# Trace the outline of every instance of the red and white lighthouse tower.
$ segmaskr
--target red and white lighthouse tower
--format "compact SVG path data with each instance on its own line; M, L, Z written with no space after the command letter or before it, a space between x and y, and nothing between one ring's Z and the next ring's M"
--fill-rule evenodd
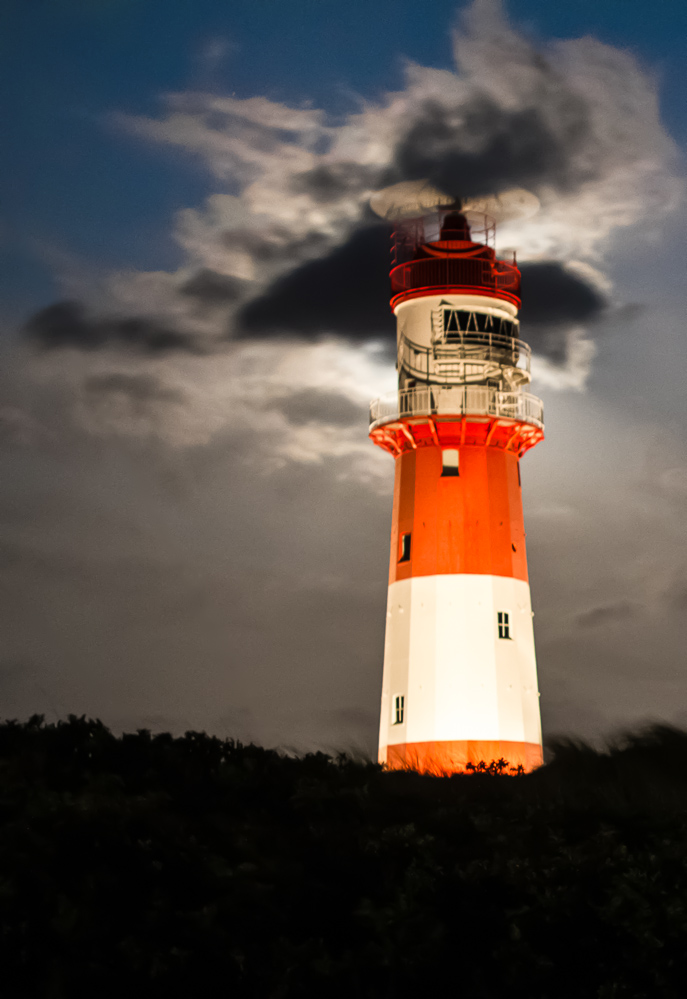
M466 763L502 759L530 770L542 762L540 713L520 479L520 457L544 437L542 402L526 390L530 381L530 348L519 338L520 274L515 262L495 258L493 215L510 218L530 213L534 199L525 192L461 205L435 192L433 205L426 185L399 185L373 198L375 211L394 222L390 302L397 319L398 392L372 402L370 438L396 458L379 748L379 759L390 767L439 772L463 771Z

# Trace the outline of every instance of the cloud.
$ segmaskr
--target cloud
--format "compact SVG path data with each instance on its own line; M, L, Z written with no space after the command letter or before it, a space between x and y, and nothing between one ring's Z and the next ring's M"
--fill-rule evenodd
M574 322L587 322L597 317L608 303L596 287L558 261L542 261L521 263L523 307L520 318L529 325L552 326Z
M394 156L394 171L398 179L428 179L441 190L459 197L467 197L497 193L511 186L522 186L536 191L544 184L562 190L571 190L595 176L591 163L583 169L576 168L576 154L582 145L591 144L591 126L587 107L579 96L567 90L562 80L555 80L553 72L540 60L540 73L550 78L551 109L542 101L540 105L513 109L504 107L487 94L476 93L464 102L447 106L430 99L419 108L419 114L396 148Z
M25 408L11 405L2 405L0 409L0 445L15 447L31 447L51 439L52 433L36 417Z
M545 200L590 190L615 176L621 188L612 198L615 209L636 181L651 173L658 179L663 172L660 159L673 153L672 145L661 126L654 85L630 54L607 46L590 37L538 46L510 26L499 3L477 1L464 11L454 37L456 72L451 78L432 78L420 69L414 71L413 102L406 125L394 147L393 168L399 180L427 178L446 192L462 196L486 194L521 185L541 194ZM659 184L670 197L670 185ZM615 224L624 224L616 214Z
M321 423L342 427L366 425L367 415L367 406L361 403L356 404L353 400L339 393L333 392L329 393L318 389L305 389L278 400L277 404L280 411L290 423L297 426L310 423Z
M237 321L239 336L276 336L288 334L314 338L333 333L356 340L381 337L395 344L395 322L388 306L389 284L389 230L382 226L371 226L357 231L343 244L334 248L328 255L302 265L279 279L261 296L247 303L240 312ZM574 354L579 323L596 320L608 303L596 286L558 261L523 263L523 336L540 356L564 369Z
M407 63L403 88L361 103L336 121L314 107L292 107L257 95L244 100L204 91L166 95L157 116L112 115L110 124L144 141L169 145L193 158L214 178L216 189L203 206L186 208L176 215L173 235L185 257L177 271L119 272L79 291L80 301L62 301L38 313L26 324L25 336L37 348L41 378L70 385L82 420L109 432L159 434L168 441L203 444L233 421L246 401L245 371L250 368L250 411L260 410L251 427L273 436L281 398L322 386L283 362L298 340L307 350L340 339L352 353L377 340L390 345L386 356L365 369L385 373L375 395L387 389L395 325L389 310L387 229L370 221L369 194L395 179L423 175L466 195L522 183L537 190L543 208L536 217L501 229L499 246L516 248L523 273L523 336L534 348L533 372L540 381L559 388L583 388L594 358L593 324L612 297L601 285L610 235L650 213L656 221L675 203L682 186L675 176L673 144L661 124L655 82L632 56L590 38L536 45L511 27L498 4L477 1L465 13L454 38L455 68L440 70ZM318 439L313 422L305 422L288 441L294 461L332 446L324 430ZM117 383L123 360L136 359L141 385ZM135 394L156 383L167 388L145 401ZM108 373L116 377L108 391L93 389ZM259 346L262 370L251 369ZM68 362L57 348L72 348Z
M275 168L274 157L281 157L286 171L295 173L311 166L310 150L326 133L323 124L323 112L313 109L295 109L262 97L255 97L242 100L218 95L192 92L170 95L165 99L170 111L162 120L116 113L110 117L114 125L135 135L182 147L202 160L218 178L251 181L260 170Z
M199 349L198 339L188 333L166 327L142 316L115 317L89 317L82 303L71 301L63 301L47 307L35 314L25 325L25 332L29 339L42 349L74 348L87 351L97 350L109 346L124 347L149 354L161 354L173 352L197 353Z
M615 603L599 606L578 614L575 619L575 623L579 628L588 629L618 623L636 617L641 611L637 604L627 600L621 600Z
M97 438L119 436L142 442L159 442L174 449L205 448L214 440L240 436L249 463L257 462L265 468L289 462L315 463L336 455L349 455L349 473L374 478L379 472L377 457L366 436L366 410L370 397L393 386L393 362L374 345L361 344L354 348L341 341L331 338L312 343L299 340L268 340L225 343L225 349L213 355L211 362L205 354L128 355L105 352L72 353L58 371L54 354L43 355L33 374L58 395L59 412L70 414L78 428Z
M598 244L619 226L631 225L647 211L659 215L673 205L683 186L674 176L675 146L661 125L655 80L628 54L591 38L535 45L511 27L498 3L478 2L466 10L454 38L455 71L432 69L408 62L404 89L386 94L333 125L320 110L290 107L261 98L244 100L195 93L170 95L159 118L117 116L116 125L151 141L171 143L200 159L215 176L240 186L242 206L253 218L285 225L296 239L317 233L339 243L348 227L364 222L364 211L370 192L396 179L426 177L458 194L484 193L520 183L535 189L542 200L542 213L517 231L521 257L569 257L598 252Z
M174 389L165 384L162 380L149 374L135 374L120 372L113 372L88 378L84 384L85 391L96 396L119 394L124 395L140 404L144 404L153 401L161 401L176 403L184 402L184 394L178 389Z
M588 332L610 304L608 296L601 291L597 282L590 280L585 272L581 273L558 261L542 261L521 263L522 285L521 337L530 344L535 355L534 370L540 381L558 388L582 388L586 380L596 350Z
M102 374L86 376L75 398L77 418L83 429L100 436L119 434L132 438L156 438L178 446L202 443L196 427L194 433L193 400L182 388L169 383L164 377L145 372L108 371Z
M306 171L294 175L291 181L291 188L295 194L307 194L317 202L323 204L334 202L352 194L357 195L361 190L376 189L385 178L390 179L388 172L349 160L337 163L321 163Z
M533 119L527 147L505 146L510 170L531 170L543 208L532 220L500 229L501 247L516 247L527 278L522 333L540 352L534 364L553 384L581 387L590 369L597 316L612 296L589 271L613 265L611 235L647 216L654 231L676 191L669 140L659 123L655 85L632 58L589 39L541 48L561 87L582 100L580 136L565 123L561 139L532 46L492 15L463 36L456 71L408 65L403 86L332 122L321 112L258 99L239 101L210 94L170 97L151 118L118 120L142 139L189 155L214 179L211 198L176 215L173 233L182 257L178 270L96 275L84 266L80 283L62 294L84 302L41 328L30 351L4 337L3 386L10 410L0 414L11 442L31 439L48 426L58 444L4 449L0 499L4 547L2 625L7 662L40 662L62 696L59 711L88 712L133 729L151 717L205 729L230 705L229 734L242 734L242 713L253 707L250 735L268 743L342 741L353 727L373 743L383 638L392 459L368 442L363 425L366 400L394 387L394 361L368 337L394 337L388 301L387 250L369 233L366 199L396 168L399 149L430 106L440 108L439 122L457 122L464 168L513 136L512 123ZM572 681L572 704L558 711L557 724L585 721L591 729L675 704L682 652L681 615L671 607L657 640L648 628L627 626L642 605L652 614L655 596L624 601L608 591L609 551L621 560L614 576L629 587L656 561L676 558L684 518L666 501L659 512L638 473L644 442L663 441L680 416L659 427L641 428L641 406L662 393L657 365L641 366L643 392L632 391L647 344L632 340L609 344L608 385L615 378L616 399L556 400L551 443L530 457L522 485L553 520L532 532L531 561L545 716L557 670ZM25 714L51 706L29 683L19 683L10 711ZM547 267L563 298L537 303L536 267ZM461 106L484 115L473 138L459 122ZM592 683L601 715L586 719L584 687ZM148 343L150 329L183 335L183 343ZM684 476L675 471L662 484L680 498ZM318 299L306 269L314 265L327 293ZM562 143L576 161L563 170L555 152ZM672 349L656 323L651 344ZM669 443L670 466L681 467L684 456ZM665 266L667 250L658 246L653 268ZM119 323L133 317L141 322L135 335ZM247 332L241 322L252 307L255 327ZM534 149L532 135L558 147ZM579 641L561 633L561 622L570 624ZM653 588L667 601L666 578Z
M295 332L302 336L320 336L327 333L335 333L355 339L369 339L380 336L394 338L395 322L388 305L389 231L384 225L372 225L356 231L347 241L319 259L307 262L280 278L260 297L248 303L238 317L239 336L268 336Z
M245 282L238 278L232 276L219 273L208 268L201 268L179 286L179 293L211 305L220 305L234 302L240 299L245 292Z

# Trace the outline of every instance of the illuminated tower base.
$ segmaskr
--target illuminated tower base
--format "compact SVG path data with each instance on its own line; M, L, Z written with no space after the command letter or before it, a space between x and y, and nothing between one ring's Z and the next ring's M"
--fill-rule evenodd
M540 720L530 592L528 584L518 456L542 436L534 427L508 420L432 418L397 421L371 433L374 440L396 453L396 467L379 747L380 763L436 772L463 770L466 763L503 759L529 770L542 762Z

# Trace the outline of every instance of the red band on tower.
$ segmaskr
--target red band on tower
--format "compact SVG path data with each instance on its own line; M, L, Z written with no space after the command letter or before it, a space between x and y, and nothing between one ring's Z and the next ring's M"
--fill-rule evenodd
M487 447L458 447L458 475L442 475L442 448L425 447L404 452L397 457L392 526L389 583L412 576L458 573L487 574L511 577L528 581L525 538L517 455ZM409 560L399 561L401 538L408 533L411 537L411 554Z

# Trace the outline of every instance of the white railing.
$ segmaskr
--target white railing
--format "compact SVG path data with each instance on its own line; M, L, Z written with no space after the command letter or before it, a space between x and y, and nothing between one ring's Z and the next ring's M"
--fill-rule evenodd
M485 386L459 386L453 387L421 386L410 389L393 392L373 401L370 406L370 430L403 417L434 415L480 415L524 421L543 429L543 403L539 398L529 393L499 391Z
M466 361L479 364L496 363L503 367L511 367L530 374L530 347L521 340L489 332L471 332L456 334L455 339L435 343L429 347L419 345L403 336L398 343L397 360L399 369L403 368L414 377L428 377L440 370L440 366L461 361Z

